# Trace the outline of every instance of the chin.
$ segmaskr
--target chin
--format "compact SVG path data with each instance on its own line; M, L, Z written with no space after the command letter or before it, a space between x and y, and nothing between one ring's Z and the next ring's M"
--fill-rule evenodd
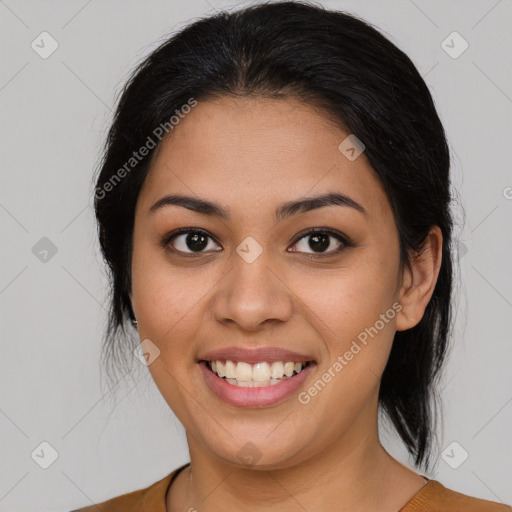
M265 429L265 433L252 435L250 429L245 434L238 437L232 437L224 432L221 439L209 440L210 450L214 455L228 463L237 466L241 469L259 470L263 471L289 468L304 462L308 458L310 449L313 453L312 440L301 440L293 436L273 436L267 434L275 427L275 423L271 428Z

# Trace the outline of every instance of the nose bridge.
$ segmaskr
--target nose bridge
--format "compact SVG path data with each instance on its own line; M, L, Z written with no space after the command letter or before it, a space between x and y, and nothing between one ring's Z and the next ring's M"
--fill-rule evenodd
M261 324L270 320L283 321L289 319L293 311L293 304L291 294L277 276L278 272L272 269L272 264L269 253L263 252L262 247L259 251L250 239L241 243L232 257L232 269L228 274L213 298L212 311L216 320L224 323L232 321L245 330L257 330Z

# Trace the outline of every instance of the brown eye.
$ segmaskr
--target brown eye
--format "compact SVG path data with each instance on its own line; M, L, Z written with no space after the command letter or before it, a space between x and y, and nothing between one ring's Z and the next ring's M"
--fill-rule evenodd
M206 250L221 250L220 248L215 249L215 246L220 247L213 241L212 237L202 230L183 230L167 239L165 243L172 246L177 251L185 253L197 253L206 252Z
M347 238L340 233L329 230L321 229L314 229L302 236L293 246L297 248L291 252L303 252L311 254L330 254L339 252L346 247L351 245Z

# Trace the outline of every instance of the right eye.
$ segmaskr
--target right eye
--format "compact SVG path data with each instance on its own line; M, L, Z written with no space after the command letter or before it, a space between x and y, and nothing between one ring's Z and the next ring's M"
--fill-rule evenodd
M167 248L174 252L180 252L185 254L204 253L207 249L216 251L223 250L214 241L211 235L204 230L187 228L182 228L174 233L165 237L162 241L162 244ZM212 244L218 246L218 249L212 249Z

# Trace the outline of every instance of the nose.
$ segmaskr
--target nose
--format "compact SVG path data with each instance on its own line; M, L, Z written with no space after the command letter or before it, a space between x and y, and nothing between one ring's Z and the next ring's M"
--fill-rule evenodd
M272 325L289 320L293 314L293 306L292 293L275 270L270 267L267 260L261 254L253 263L248 263L236 255L233 268L221 282L216 294L212 298L212 312L215 319L219 322L225 324L236 324L242 331L257 331L262 329L264 325Z

